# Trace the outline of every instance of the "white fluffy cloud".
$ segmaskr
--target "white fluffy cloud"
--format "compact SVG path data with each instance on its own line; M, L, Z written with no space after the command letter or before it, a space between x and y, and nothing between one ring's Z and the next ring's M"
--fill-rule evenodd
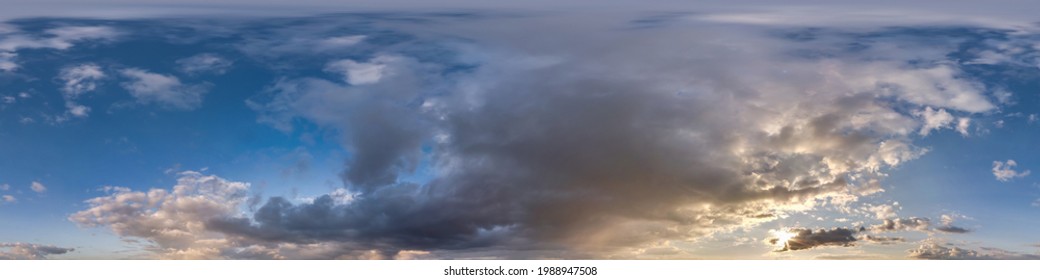
M82 226L93 227L107 227L121 237L140 239L150 243L146 250L156 253L159 258L181 259L210 259L223 257L224 251L234 244L220 234L206 230L206 222L215 218L234 217L239 215L239 207L247 200L249 183L229 181L215 176L189 171L181 173L176 185L171 189L152 189L145 191L135 191L121 187L109 187L104 189L111 194L87 200L90 208L71 215L68 219Z
M47 190L46 186L39 182L35 181L34 180L31 184L30 189L35 192L38 193L42 193L47 191Z
M65 248L54 246L29 243L0 243L0 260L34 260L45 259L51 255L59 255L68 253L75 250L71 248Z
M1030 175L1031 171L1027 170L1020 172L1013 169L1017 166L1017 162L1009 159L1005 162L995 161L993 163L992 172L995 177L998 181L1005 182L1012 180L1012 179L1024 177Z
M199 107L202 103L204 94L207 87L203 85L190 85L182 83L177 77L170 75L163 75L136 68L129 68L121 71L121 74L130 80L121 84L139 103L146 104L157 104L166 108L184 110L191 110Z
M13 203L17 201L17 200L14 196L10 195L2 195L4 196L0 197L0 200L5 203Z

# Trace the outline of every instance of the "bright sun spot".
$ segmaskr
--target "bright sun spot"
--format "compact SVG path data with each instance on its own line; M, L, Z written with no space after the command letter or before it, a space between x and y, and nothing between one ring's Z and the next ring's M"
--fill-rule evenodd
M779 249L785 248L787 244L790 239L796 236L796 233L789 231L791 230L783 229L781 230L772 230L770 231L774 238L771 242Z

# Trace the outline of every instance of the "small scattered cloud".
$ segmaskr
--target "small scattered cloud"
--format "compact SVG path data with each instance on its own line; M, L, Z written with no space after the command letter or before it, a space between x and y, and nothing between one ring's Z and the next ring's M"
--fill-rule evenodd
M63 83L62 91L66 107L68 109L67 114L76 117L87 117L90 110L90 108L77 103L77 99L85 93L96 90L98 82L106 76L100 66L90 63L66 67L61 70L58 77Z
M66 248L49 245L45 245L29 243L0 243L0 260L35 260L46 259L48 256L66 254L75 250L72 248Z
M17 200L14 196L10 195L2 195L4 196L0 196L0 201L4 202L5 203L13 203L17 201Z
M914 115L923 118L924 122L919 132L920 135L925 136L929 135L931 131L945 128L949 128L952 123L955 119L953 115L949 113L944 109L935 110L931 107L924 107L926 109L914 112ZM960 125L958 124L958 130Z
M37 181L33 181L31 184L30 189L35 192L38 193L43 193L47 191L47 187L43 184Z
M964 136L968 136L970 134L968 129L971 123L971 119L969 118L963 117L958 119L958 123L957 124L956 129L960 134Z
M195 109L201 106L204 93L208 87L201 85L190 85L182 83L177 77L170 75L163 75L136 68L129 68L121 71L121 74L131 80L121 85L140 103L145 104L157 104L165 108L183 110L190 110Z
M1016 178L1021 178L1030 175L1031 171L1027 170L1020 172L1013 169L1017 166L1017 162L1010 159L1004 162L994 161L992 169L993 174L998 181L1005 182L1009 181Z
M10 190L10 185L5 183L6 184L0 184L0 191L6 191Z
M940 218L941 225L936 227L935 230L946 233L967 233L972 230L961 227L953 225L953 224L958 216L951 214L943 214Z
M204 73L223 74L233 66L233 62L230 60L218 55L210 53L205 53L177 60L176 62L178 65L180 71L189 74L200 74Z

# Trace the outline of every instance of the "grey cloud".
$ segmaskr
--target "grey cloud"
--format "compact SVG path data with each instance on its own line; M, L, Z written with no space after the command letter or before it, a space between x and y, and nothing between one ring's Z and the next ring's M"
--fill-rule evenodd
M72 248L66 248L49 245L45 245L29 243L0 243L0 260L31 260L46 259L48 256L66 254L75 250Z
M768 242L775 245L783 245L777 252L804 250L824 246L837 246L848 247L853 246L857 239L855 236L856 231L846 228L835 228L830 230L826 229L813 230L811 229L792 229L788 231L794 234L793 236L784 240L777 238L769 239Z
M935 230L942 232L951 233L967 233L971 231L971 230L965 228L954 226L940 226L935 228Z

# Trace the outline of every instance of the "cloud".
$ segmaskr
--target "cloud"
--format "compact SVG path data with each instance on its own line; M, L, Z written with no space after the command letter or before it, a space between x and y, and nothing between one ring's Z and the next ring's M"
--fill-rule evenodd
M960 227L954 226L941 226L934 228L938 231L948 233L967 233L971 231L971 230Z
M877 232L896 231L929 231L930 220L926 218L911 217L908 218L883 219L882 224L871 226L870 229Z
M573 24L572 18L528 18L475 25L470 22L434 26L449 38L422 38L423 44L354 53L346 60L319 60L335 77L313 71L281 77L246 104L258 113L258 121L286 131L313 129L333 131L350 155L341 171L344 190L303 201L274 196L254 211L210 211L198 218L192 209L148 204L148 192L121 192L95 199L91 208L70 217L79 224L111 227L118 235L149 239L164 256L300 258L387 258L412 250L439 256L529 256L534 250L550 257L577 255L600 257L658 247L662 241L690 241L753 227L792 213L824 209L841 209L865 196L879 193L885 172L927 152L914 145L924 126L953 123L934 118L996 111L985 85L972 79L947 57L962 48L955 44L914 44L852 29L820 36L826 40L794 40L745 26L722 26L709 30L672 29L606 30ZM857 240L850 229L804 230L792 233L801 244L783 244L787 251L822 246L850 246ZM324 18L315 22L299 21L291 30L323 30L299 35L309 42L355 23ZM886 213L879 231L928 229L927 218L900 219ZM155 212L167 216L187 215L199 223L178 220L158 226L150 219ZM215 204L241 206L238 194L204 197ZM554 27L523 39L506 35L540 26ZM296 40L279 37L252 46L271 46ZM420 24L395 33L422 32L433 24ZM161 232L173 232L187 239L175 243ZM275 51L247 56L274 60ZM176 77L148 73L171 85ZM263 30L265 34L292 34L285 30ZM136 204L146 208L116 211ZM950 33L942 29L919 32ZM865 44L850 51L849 44ZM861 41L866 34L877 40Z
M906 242L906 239L901 237L889 237L877 236L867 235L860 240L868 241L872 243L885 244L890 244L901 243Z
M8 30L5 34L0 34L0 70L8 72L13 71L20 67L14 60L17 56L17 51L25 49L48 49L65 50L71 48L77 43L94 40L101 41L107 41L112 40L119 36L119 32L110 27L104 26L64 26L45 30L40 34L25 34L15 29Z
M945 215L941 215L940 221L942 225L935 228L936 231L947 233L966 233L971 232L971 230L961 227L953 225L956 219L957 215L947 214L943 214Z
M1020 172L1013 169L1017 166L1017 162L1009 159L1006 162L994 161L992 171L997 180L1002 182L1006 182L1016 178L1021 178L1030 175L1030 170L1026 170L1022 172Z
M6 191L10 190L10 185L5 183L6 184L0 184L0 191Z
M204 53L186 58L180 59L176 61L181 72L190 74L211 73L220 75L223 74L232 67L233 62L225 58L215 54L209 53Z
M364 35L348 35L346 36L339 36L331 37L324 39L320 40L316 46L320 49L332 49L343 48L353 46L365 40L368 37Z
M958 118L956 129L960 134L964 136L968 136L970 134L968 130L972 119L963 117L962 118Z
M325 70L343 75L345 81L352 85L365 85L379 82L386 75L392 75L388 68L388 64L396 62L397 58L393 56L382 55L373 58L366 62L359 62L348 59L335 61L331 62L326 66Z
M201 106L203 99L203 95L207 89L207 86L201 85L190 85L184 84L175 76L158 74L135 68L121 70L122 75L131 80L121 85L140 103L145 104L156 104L166 108L180 110L192 110Z
M31 184L30 189L35 192L38 193L42 193L47 191L47 190L46 186L39 182L35 181L34 180Z
M690 240L733 229L751 227L785 212L845 203L881 190L873 179L883 171L925 153L911 143L928 121L897 106L934 114L987 112L997 107L988 101L983 84L965 79L956 64L944 63L912 66L900 59L860 59L857 54L834 54L823 60L785 56L797 49L815 49L821 46L773 38L707 33L698 35L742 42L743 48L712 44L709 39L685 40L664 36L670 30L610 35L561 29L565 41L539 40L520 42L498 35L518 26L492 26L467 36L483 45L461 47L466 62L479 65L473 70L446 80L438 67L396 67L393 76L384 75L375 58L330 62L326 71L342 74L348 83L367 87L344 86L314 78L278 80L265 100L255 99L251 106L261 114L260 120L287 130L298 119L341 130L347 150L363 153L344 167L344 182L356 197L350 204L337 204L322 198L300 203L272 197L251 219L241 218L212 224L223 232L256 240L305 244L351 240L384 248L432 251L461 250L504 244L528 244L519 247L550 247L562 244L587 250L645 246L659 240ZM428 182L410 182L399 179L424 158L432 163L434 178ZM623 47L632 40L644 41L653 51ZM892 227L911 228L913 220L892 221ZM354 67L379 75L349 75ZM426 60L416 65L455 63ZM930 58L945 62L945 52ZM423 144L435 147L428 154L422 151ZM510 46L504 49L484 49L488 46ZM367 114L373 105L382 109ZM386 90L389 84L402 90Z
M773 238L768 240L769 243L780 247L777 252L804 250L824 246L837 246L848 247L853 246L857 239L854 235L855 231L845 228L835 228L830 230L824 229L815 230L809 229L791 229L783 233L783 237Z
M949 128L951 123L954 121L954 117L942 109L934 110L930 107L927 107L923 110L915 112L915 115L922 117L924 120L924 124L919 133L923 136L927 136L932 130L936 130L944 128Z
M916 249L908 250L908 258L917 259L950 260L963 260L967 259L972 260L986 259L1007 260L1027 260L1040 259L1040 255L1019 253L993 248L983 248L982 252L975 250L962 248L948 244L940 244L933 240L927 240Z
M5 203L13 203L17 201L17 200L14 196L10 195L2 195L4 196L0 197L0 200Z
M106 77L106 76L99 65L87 63L79 65L66 67L61 70L58 77L64 83L62 89L64 99L69 114L76 117L86 117L90 109L82 105L76 103L76 100L85 93L93 91L97 88L98 81Z
M231 247L233 243L222 235L207 230L206 223L212 219L238 216L240 206L247 200L249 184L241 182L230 181L214 176L191 171L181 172L176 185L169 189L151 189L147 191L135 191L121 187L107 188L109 195L90 199L86 201L91 207L70 215L69 220L83 227L107 227L120 237L128 239L140 239L148 242L149 246L145 249L155 253L158 257L172 259L203 259L222 258L224 254L223 250Z
M29 243L0 243L0 260L36 260L45 259L51 255L59 255L68 253L75 250L72 248L65 248L54 246Z

